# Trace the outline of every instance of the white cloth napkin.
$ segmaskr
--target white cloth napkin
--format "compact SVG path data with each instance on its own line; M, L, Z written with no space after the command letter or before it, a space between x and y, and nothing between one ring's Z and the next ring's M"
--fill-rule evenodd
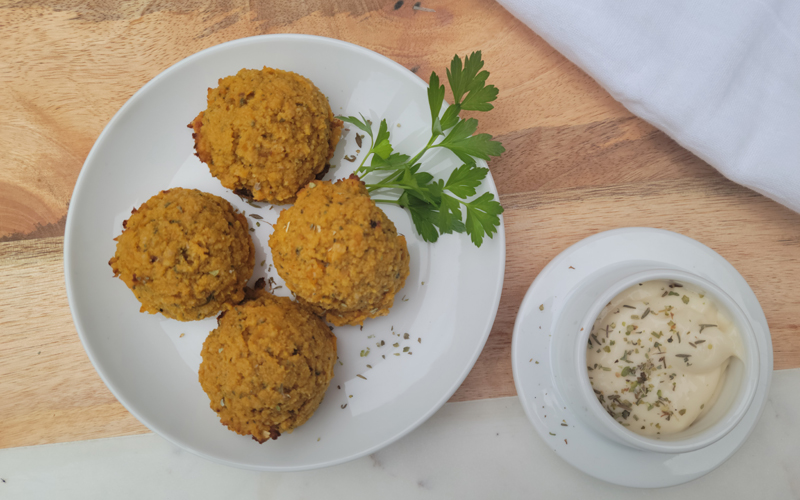
M498 0L503 6L598 82L629 110L661 130L731 179L800 212L800 0Z

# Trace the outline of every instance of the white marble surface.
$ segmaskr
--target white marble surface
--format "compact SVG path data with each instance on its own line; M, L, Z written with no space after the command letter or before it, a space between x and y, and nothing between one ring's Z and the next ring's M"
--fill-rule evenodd
M378 453L343 465L315 471L292 473L257 473L220 466L182 451L154 434L54 445L0 450L0 499L58 498L63 499L109 498L120 499L190 498L283 499L320 498L376 499L503 498L598 498L639 499L644 491L610 485L578 472L556 456L538 436L524 414L516 397L463 403L449 403L413 433ZM774 372L771 396L756 430L738 453L713 473L685 485L647 492L647 498L713 499L718 498L799 499L800 491L800 369Z

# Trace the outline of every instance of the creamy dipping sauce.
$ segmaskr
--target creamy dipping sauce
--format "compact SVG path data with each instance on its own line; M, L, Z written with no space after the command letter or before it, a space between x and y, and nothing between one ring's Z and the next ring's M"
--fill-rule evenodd
M666 280L657 280L635 285L616 296L602 311L592 327L587 349L587 366L590 382L600 402L612 417L637 434L654 437L677 433L688 427L711 407L723 382L728 364L732 357L744 358L742 342L735 325L710 297L690 285Z

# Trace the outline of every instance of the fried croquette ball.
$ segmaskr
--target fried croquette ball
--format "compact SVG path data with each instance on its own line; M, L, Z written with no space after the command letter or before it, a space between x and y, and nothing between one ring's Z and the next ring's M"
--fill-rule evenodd
M182 321L197 320L217 314L227 302L240 302L244 297L244 288L253 271L255 255L254 246L249 234L247 221L243 215L235 212L232 206L222 198L193 189L174 188L159 193L133 211L131 217L123 223L124 231L118 238L115 256L109 262L115 277L119 277L132 291L141 304L140 311L154 314L160 312L167 317Z
M256 291L254 299L235 306L228 306L219 319L219 326L209 334L203 345L199 380L210 401L210 406L219 416L222 423L237 434L250 435L260 443L292 430L306 422L319 406L332 378L336 356L336 337L319 317L285 297L277 297L265 291Z
M387 315L396 294L402 288L409 273L409 255L405 238L398 234L394 225L370 198L364 184L355 177L337 182L312 182L299 192L295 205L281 212L269 241L276 269L298 300L337 326L363 324L364 319Z
M343 122L334 117L327 99L311 81L295 73L265 67L261 70L242 69L235 75L220 79L218 87L208 90L207 109L199 114L189 126L194 129L196 155L209 167L212 175L220 180L223 186L256 200L279 204L290 203L301 188L323 171L332 155L340 138Z

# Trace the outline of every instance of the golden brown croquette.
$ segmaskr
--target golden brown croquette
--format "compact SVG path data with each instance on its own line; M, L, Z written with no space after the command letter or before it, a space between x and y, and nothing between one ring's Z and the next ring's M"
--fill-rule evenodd
M355 178L335 182L312 182L299 192L295 205L281 212L269 242L276 269L300 303L306 305L335 325L362 324L365 319L387 314L397 292L402 288L409 273L409 255L405 238L398 234L394 225L370 198L364 183Z
M253 272L255 253L245 217L235 212L230 203L219 197L193 189L174 188L157 194L132 212L131 216L124 224L125 230L118 236L115 256L109 262L115 276L123 280L141 303L141 312L160 313L167 317L183 321L196 320L215 315L221 310L224 303L241 301L244 297L244 287Z
M332 378L336 356L336 339L322 319L285 297L277 297L265 291L256 291L254 299L235 306L228 306L219 319L219 326L209 334L203 345L199 380L210 401L211 408L218 413L222 423L235 432L251 436L260 443L292 430L306 422L319 406Z
M343 123L334 117L327 99L311 81L295 73L265 67L261 70L243 69L235 75L220 79L218 87L208 90L207 109L200 113L189 126L194 129L195 149L200 160L207 164L213 176L219 179L223 186L259 201L281 204L293 201L298 190L322 172L333 153L340 137Z

